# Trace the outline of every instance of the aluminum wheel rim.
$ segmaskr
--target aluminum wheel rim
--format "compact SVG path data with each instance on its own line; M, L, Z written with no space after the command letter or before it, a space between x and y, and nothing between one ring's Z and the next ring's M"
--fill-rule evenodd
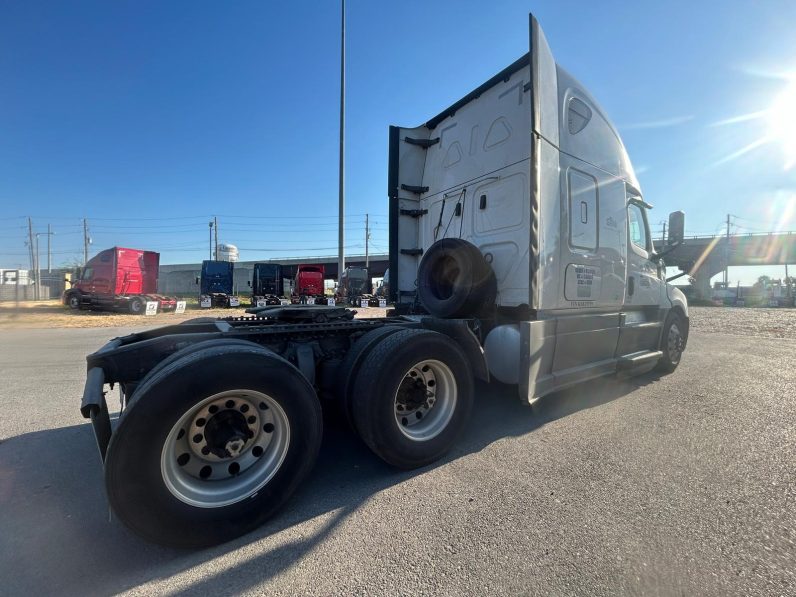
M394 397L394 411L396 424L404 436L414 441L427 441L439 435L448 425L455 411L457 400L457 387L455 377L448 365L436 360L424 360L412 366L404 375ZM421 392L425 392L425 400L420 404Z
M667 341L667 348L670 361L675 364L679 362L682 352L682 336L677 324L674 323L670 326Z
M178 499L190 505L206 508L223 507L250 497L271 480L283 463L290 441L290 428L287 416L281 406L269 395L250 390L230 390L209 397L196 404L179 419L168 434L161 455L161 473L168 490ZM220 455L211 451L209 435L214 416L237 422L244 418L247 438L234 437L224 444L225 454Z

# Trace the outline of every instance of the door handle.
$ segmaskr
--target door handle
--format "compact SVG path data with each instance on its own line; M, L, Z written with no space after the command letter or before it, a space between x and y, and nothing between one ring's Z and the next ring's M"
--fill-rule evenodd
M635 281L633 276L628 277L628 295L632 296L634 293L634 283Z

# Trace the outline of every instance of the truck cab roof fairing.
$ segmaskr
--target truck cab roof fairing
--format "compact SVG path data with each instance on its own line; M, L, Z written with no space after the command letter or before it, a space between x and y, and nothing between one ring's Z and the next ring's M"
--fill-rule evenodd
M432 130L446 118L455 114L458 109L467 104L474 99L478 98L482 93L499 83L505 81L515 72L528 65L530 60L530 53L526 53L515 61L472 91L450 106L422 125Z
M557 71L560 114L560 150L618 177L626 181L636 189L640 189L634 170L618 131L594 97L575 78L558 64ZM584 103L586 107L586 114L581 114ZM572 119L581 121L574 123Z

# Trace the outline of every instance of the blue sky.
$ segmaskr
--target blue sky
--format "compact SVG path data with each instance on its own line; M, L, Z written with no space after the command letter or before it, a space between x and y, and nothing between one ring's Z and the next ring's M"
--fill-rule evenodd
M207 256L209 218L219 216L221 241L239 245L242 259L335 254L337 241L337 156L339 69L339 5L335 2L38 2L0 2L0 267L27 267L26 217L32 215L36 232L52 224L54 264L79 260L82 254L82 217L88 218L93 252L116 244L160 250L163 263L194 262ZM765 117L720 123L769 109L788 84L781 74L796 71L796 3L789 1L749 2L442 2L349 0L347 28L347 253L363 252L365 213L371 214L373 252L387 251L387 129L390 124L415 125L427 120L528 50L527 13L533 11L542 24L556 59L592 91L618 126L638 173L646 199L654 205L653 230L675 209L684 209L689 233L720 233L727 213L733 213L733 231L796 230L796 169L786 169L782 143L774 141L740 152L767 134ZM729 278L748 283L763 273L781 277L783 268L734 268Z

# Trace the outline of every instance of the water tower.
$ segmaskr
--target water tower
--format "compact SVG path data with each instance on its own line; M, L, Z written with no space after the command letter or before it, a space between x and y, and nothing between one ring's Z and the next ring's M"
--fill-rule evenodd
M232 244L223 243L218 245L218 253L217 260L222 261L237 262L239 258L239 252L238 247Z

